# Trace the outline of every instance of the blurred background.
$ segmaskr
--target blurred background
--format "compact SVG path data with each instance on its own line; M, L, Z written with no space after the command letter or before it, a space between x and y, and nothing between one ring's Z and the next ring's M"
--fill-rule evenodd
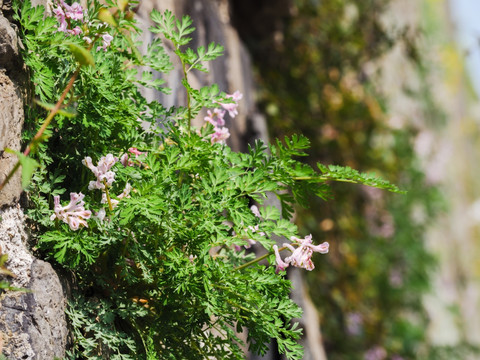
M403 196L359 186L333 184L334 200L327 202L313 198L310 209L298 209L297 220L303 234L312 233L317 242L330 241L330 255L315 258L316 269L307 275L308 292L319 315L323 353L310 358L383 360L420 359L479 359L480 329L480 175L479 163L480 85L480 1L474 0L230 0L231 21L251 54L258 91L257 103L267 118L270 138L303 132L313 143L308 162L347 165L362 171L375 172L409 192Z

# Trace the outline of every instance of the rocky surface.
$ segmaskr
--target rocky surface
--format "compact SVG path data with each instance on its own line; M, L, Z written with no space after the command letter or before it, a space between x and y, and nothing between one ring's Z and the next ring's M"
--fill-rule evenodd
M5 148L8 148L19 151L20 147L20 135L23 124L23 105L21 87L23 73L20 60L18 46L18 39L16 34L8 19L3 16L0 11L0 180L3 180L14 165L16 161L16 156L12 154L5 152ZM0 206L17 202L21 193L20 172L11 179L9 183L0 193Z
M0 210L0 247L3 253L8 254L9 258L7 265L9 270L17 276L10 280L12 286L29 290L27 291L8 291L0 296L0 332L4 341L3 352L9 359L52 359L56 357L62 358L65 354L65 348L67 336L67 325L64 314L66 301L58 276L49 263L36 259L28 250L27 241L28 237L24 227L24 217L21 209L17 205Z

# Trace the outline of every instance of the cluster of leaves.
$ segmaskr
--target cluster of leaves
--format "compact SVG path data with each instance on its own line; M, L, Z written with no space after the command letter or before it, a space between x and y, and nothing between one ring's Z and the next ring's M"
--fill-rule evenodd
M59 97L74 72L78 72L78 78L66 97L52 129L45 134L48 140L35 149L39 167L28 190L32 207L27 214L37 227L40 251L48 258L74 273L76 293L67 312L73 328L74 341L69 353L70 358L101 359L180 359L204 358L235 359L244 358L242 345L261 355L266 351L271 338L276 338L280 351L292 359L302 359L302 348L296 343L302 331L291 321L301 315L301 310L289 299L290 283L271 266L259 265L243 266L255 256L238 249L253 239L270 251L276 237L299 237L297 227L290 222L294 202L307 206L313 194L323 199L330 196L328 180L362 183L393 191L398 189L384 181L348 168L319 166L320 172L296 160L310 145L303 136L293 136L267 147L259 141L245 153L235 153L226 144L209 142L213 127L208 123L200 129L190 127L191 120L205 107L212 107L226 96L214 85L200 89L190 87L187 75L190 70L206 71L202 63L221 55L222 47L214 44L194 50L187 48L193 28L189 16L178 20L169 12L152 12L153 32L162 34L171 42L183 68L187 102L185 107L166 109L158 102L147 102L138 91L139 84L167 92L148 70L137 77L137 66L149 66L152 70L167 73L172 65L159 39L154 40L144 56L137 51L133 38L138 32L128 6L106 9L97 1L89 1L85 22L114 36L108 51L86 46L84 40L58 31L55 19L45 16L43 7L32 8L29 0L17 5L17 18L22 26L25 62L30 69L34 93L43 105L28 104L25 138L29 139L49 108ZM106 217L91 217L87 227L74 232L66 224L52 221L53 196L62 196L67 192L83 192L88 209L94 212L102 210L100 191L86 189L93 174L80 161L88 155L96 160L108 153L121 157L133 145L145 153L134 159L134 166L114 165L116 179L109 193L118 195L128 182L134 190L108 211ZM253 202L263 203L268 193L276 194L282 203L282 213L274 207L262 207L259 218L249 209ZM238 334L245 328L248 332L246 343Z
M427 183L413 149L413 139L418 129L407 124L403 129L391 129L388 123L388 106L383 96L375 91L365 69L368 62L379 60L396 42L402 42L408 50L413 65L424 71L418 51L401 29L394 38L392 32L387 33L382 24L382 13L390 0L329 0L323 1L289 0L290 13L286 14L275 5L261 13L244 9L255 2L235 1L233 14L262 18L273 12L285 17L283 29L274 28L274 18L268 34L266 24L241 18L234 19L253 55L262 87L263 108L267 114L272 135L278 137L297 132L307 134L312 143L306 163L342 163L358 169L385 171L389 179L409 191L403 196L373 193L362 187L335 185L335 201L333 206L312 198L309 211L298 209L297 223L300 229L313 234L315 238L329 241L333 250L308 277L311 294L322 316L322 334L329 359L364 359L370 348L384 348L389 358L397 355L404 359L462 358L469 347L441 349L429 344L426 334L428 320L422 305L422 296L429 287L429 275L434 263L423 242L425 230L443 204L437 188ZM425 103L424 117L432 119L431 102ZM276 35L280 29L285 37L280 41ZM418 99L426 98L426 94L413 94ZM246 27L248 22L259 26ZM439 120L438 111L433 118Z

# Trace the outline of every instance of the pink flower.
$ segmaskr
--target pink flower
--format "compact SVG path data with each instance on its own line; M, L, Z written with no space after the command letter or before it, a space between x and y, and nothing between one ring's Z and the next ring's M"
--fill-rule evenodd
M133 166L133 161L130 161L129 159L129 155L126 153L125 153L121 156L120 161L121 163L124 167L129 166Z
M82 7L79 3L75 2L70 6L66 4L63 1L63 5L66 10L66 14L65 12L66 17L72 19L72 20L83 21L83 16L84 16Z
M86 158L82 160L82 163L90 169L97 178L97 181L90 181L89 186L89 190L96 189L105 189L104 180L108 186L111 186L114 181L115 173L112 171L110 171L111 167L119 160L111 154L107 154L107 156L101 158L97 166L94 166L90 157L86 157Z
M66 4L63 0L59 0L57 8L53 10L57 20L60 24L58 27L58 31L64 32L73 35L79 35L82 31L77 25L73 30L68 29L70 23L66 19L70 20L83 22L84 15L82 6L76 2L71 5Z
M123 191L120 195L117 196L118 199L128 198L130 197L129 194L132 188L130 184L127 182L125 187Z
M112 206L112 209L116 208L117 204L118 206L119 201L110 197L110 202ZM105 191L103 194L102 192L102 196L101 203L103 204L107 204L108 202L108 200Z
M129 152L136 155L137 156L142 155L146 155L146 152L142 152L137 149L138 148L132 147L128 149Z
M234 101L237 102L243 98L243 94L241 93L237 90L238 91L236 91L232 94L231 95L227 94L226 97L226 98L230 98Z
M97 47L97 51L98 51L103 48L104 51L108 50L107 49L107 47L109 47L112 40L113 40L113 36L107 33L108 34L103 34L102 37L103 41L103 45Z
M276 263L277 264L276 271L277 275L280 271L283 271L290 265L286 262L285 262L281 259L277 245L274 245L273 248L275 253Z
M238 116L238 109L237 111L238 105L237 103L229 103L225 104L221 103L220 104L224 110L228 111L230 117L234 118L237 114Z
M53 12L55 15L60 25L57 27L58 31L65 32L67 31L67 27L68 25L65 19L65 14L62 8L61 7L57 7L57 8L53 10Z
M284 264L291 265L297 267L303 268L310 271L314 269L314 265L311 258L314 252L318 252L324 254L328 253L329 248L329 244L325 242L319 245L312 245L312 237L313 236L309 235L304 238L306 239L300 239L293 236L291 239L297 247L296 248L290 244L284 242L283 246L289 249L292 253L291 255L285 258L282 262ZM277 260L277 264L279 264L279 254L276 250Z
M127 153L126 153L121 156L120 161L124 167L128 166L132 166L135 164L134 161L130 160L130 155ZM137 148L133 147L132 147L128 149L129 152L135 155L135 159L136 158L140 155L145 155L148 153L139 151Z
M226 99L231 99L235 102L231 103L229 103L223 104L225 103L220 103L220 104L224 110L228 111L230 117L234 118L238 113L238 109L237 111L238 105L238 101L242 99L243 98L243 94L242 94L237 90L232 94L228 94L226 95Z
M91 217L91 211L84 209L84 200L83 202L84 195L81 193L70 193L70 197L71 199L69 204L63 207L60 205L60 196L54 196L54 211L55 213L51 215L50 219L53 220L58 219L68 224L71 230L75 231L79 229L80 225L88 227L86 220Z
M221 143L225 143L225 140L229 138L230 136L230 134L228 128L224 127L220 128L216 127L214 130L216 131L211 135L211 142L212 144L217 142Z
M289 244L283 244L287 247L292 251L292 255L291 255L284 260L296 267L300 267L310 271L314 269L314 265L311 259L313 252L318 252L323 254L328 253L329 245L326 241L322 244L316 246L312 244L312 235L307 235L304 240L292 236L291 240L297 243L298 247L296 248Z
M210 123L215 127L223 126L225 125L224 114L225 116L225 111L223 111L217 108L216 108L212 110L214 111L212 112L211 110L207 110L207 115L208 116L204 117L204 120Z
M82 29L78 26L75 27L75 28L71 30L67 30L68 33L72 35L80 35L82 33Z
M117 196L117 199L112 198L112 196L110 196L110 202L112 206L113 209L116 208L119 202L119 200L130 197L129 194L132 188L130 184L128 183L127 183L123 191L120 195ZM107 198L106 193L102 193L102 196L101 203L104 204L108 203L108 199Z

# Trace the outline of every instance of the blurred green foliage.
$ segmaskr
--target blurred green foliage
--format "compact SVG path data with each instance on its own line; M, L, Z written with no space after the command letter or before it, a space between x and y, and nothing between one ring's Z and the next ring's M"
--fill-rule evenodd
M296 0L290 2L288 13L281 13L282 22L270 26L270 36L259 37L259 28L246 29L240 26L240 30L253 55L261 88L260 102L268 118L271 135L279 138L299 131L311 139L312 147L307 161L346 165L364 171L373 171L409 192L405 196L356 187L334 184L335 201L331 204L312 198L309 211L298 209L297 224L318 241L330 241L330 255L316 260L317 268L308 275L310 293L322 316L322 333L328 359L435 359L455 353L459 348L438 349L429 344L426 333L428 319L422 305L422 296L429 288L429 275L435 267L435 261L424 245L426 227L445 206L438 189L427 182L413 148L413 141L418 130L409 118L400 129L390 126L387 99L375 86L369 67L400 42L406 50L405 55L417 70L420 81L424 79L426 69L408 29L399 29L394 35L386 30L381 18L390 0ZM433 114L439 115L428 88L421 85L421 94L417 94L425 120L431 124Z

